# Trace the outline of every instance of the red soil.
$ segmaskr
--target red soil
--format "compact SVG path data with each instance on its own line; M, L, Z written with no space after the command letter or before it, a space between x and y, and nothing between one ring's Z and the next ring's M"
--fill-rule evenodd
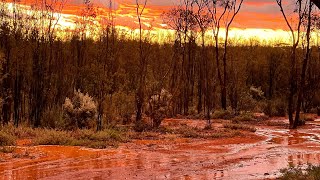
M44 146L30 146L31 140L19 140L17 150L12 154L0 154L0 179L39 179L43 178L48 179L216 179L259 179L274 178L279 175L279 169L287 167L289 163L298 164L313 163L317 164L320 160L320 142L318 138L320 129L316 121L308 124L308 128L303 128L296 130L290 130L277 127L272 127L264 126L258 127L257 133L249 133L244 137L213 139L214 140L204 139L168 138L157 140L135 140L129 143L122 144L119 148L114 149L96 150L78 147ZM164 122L165 126L178 126L182 124L201 128L205 126L206 121L196 120L175 120L171 119ZM214 127L221 127L221 124L216 123Z

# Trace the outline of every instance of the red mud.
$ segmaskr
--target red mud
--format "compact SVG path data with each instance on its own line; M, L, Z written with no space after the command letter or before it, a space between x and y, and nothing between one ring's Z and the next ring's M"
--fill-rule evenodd
M320 122L308 122L307 128L303 128L296 130L290 130L277 127L260 126L255 134L250 133L245 137L240 137L210 140L202 139L194 139L174 138L158 140L136 140L130 143L126 143L115 149L98 150L76 147L46 146L30 146L30 140L24 140L18 141L18 146L16 152L12 154L0 155L0 179L229 179L265 179L274 178L279 175L279 169L287 167L289 163L296 165L309 163L318 164L320 161L320 143L319 138L320 126ZM197 127L201 127L205 125L205 121L193 120L167 120L163 124L175 126L185 124Z

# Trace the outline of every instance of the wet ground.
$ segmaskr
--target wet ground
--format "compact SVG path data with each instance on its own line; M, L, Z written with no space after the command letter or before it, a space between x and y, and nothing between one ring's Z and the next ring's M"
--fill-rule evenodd
M307 163L318 164L320 161L320 122L314 121L297 130L291 130L281 127L261 126L257 127L256 133L248 133L248 136L242 137L209 140L203 139L189 139L169 137L161 140L136 140L132 142L123 144L117 149L96 150L77 147L45 146L27 146L31 143L27 140L20 140L18 143L19 147L15 153L0 156L0 179L149 179L245 179L273 179L280 175L279 169L287 167L289 164L298 165L306 165ZM192 126L197 126L201 127L205 125L205 121L193 120L168 120L163 124L174 126L183 123Z

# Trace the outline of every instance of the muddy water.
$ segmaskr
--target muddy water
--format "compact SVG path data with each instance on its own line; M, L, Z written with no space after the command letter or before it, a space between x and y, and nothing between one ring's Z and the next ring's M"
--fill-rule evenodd
M30 147L21 143L16 153L20 156L14 154L4 155L0 155L0 179L263 179L274 178L279 175L279 169L286 167L290 164L299 165L303 165L309 163L318 164L320 161L320 122L313 122L305 127L297 130L290 130L271 127L259 127L255 135L251 135L229 139L209 140L167 138L164 140L138 140L130 143L122 144L118 149L96 150L76 147L42 146ZM195 122L191 121L192 125L197 126ZM202 122L198 124L201 126L206 122ZM171 121L172 124L176 123Z

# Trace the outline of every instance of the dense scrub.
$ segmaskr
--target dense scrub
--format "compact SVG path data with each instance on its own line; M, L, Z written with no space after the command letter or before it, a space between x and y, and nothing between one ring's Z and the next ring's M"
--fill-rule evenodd
M123 124L132 123L136 115L137 105L143 101L142 108L142 114L148 114L153 120L153 126L158 127L164 117L173 116L204 118L224 118L231 119L244 111L263 112L270 116L285 116L287 111L288 80L290 47L282 46L277 47L263 46L252 40L245 44L235 44L230 41L228 54L226 62L228 68L226 89L228 110L222 110L220 86L217 75L217 63L215 59L216 53L213 45L200 46L197 42L196 37L191 36L185 41L178 39L161 44L150 42L150 33L143 34L143 40L141 44L134 39L125 38L124 32L116 30L113 26L107 26L98 32L94 40L77 31L65 32L66 36L63 40L56 36L54 32L47 32L46 24L40 27L36 26L41 21L48 21L53 19L30 18L27 22L24 18L13 20L5 16L8 9L2 5L0 29L0 59L1 63L0 74L1 120L3 124L13 121L16 126L22 123L37 127L44 127L61 129L86 128L95 128L100 130L111 124ZM303 112L309 112L317 108L320 103L320 74L319 51L314 46L311 52L304 91ZM85 109L80 110L80 104L74 104L77 100L74 92L83 93L83 98L90 100ZM140 71L141 59L138 49L142 49L145 66L143 78L144 88L140 87L141 75ZM171 96L164 101L160 100L155 103L154 97L160 94L163 89ZM300 61L303 57L304 49L297 48L297 57ZM137 90L142 91L143 98L137 98ZM207 59L205 69L203 63L204 52ZM300 72L302 64L297 64L296 71ZM147 105L153 103L153 110L148 109ZM298 75L295 80L299 81Z
M29 140L31 145L50 145L73 146L79 146L102 149L112 147L116 147L121 143L129 142L134 139L169 139L174 137L177 138L181 137L184 138L200 138L204 139L227 138L239 136L243 136L249 132L255 132L255 128L251 126L238 124L229 123L220 128L206 128L194 127L184 124L166 127L162 126L157 128L147 129L147 131L139 132L134 131L133 127L119 127L107 128L100 131L96 131L91 129L61 130L42 128L31 128L23 125L17 128L11 125L7 125L0 128L0 152L11 153L15 149L17 140Z
M300 167L291 167L284 169L281 170L282 176L277 179L284 180L316 180L320 179L320 167L318 166L309 165L307 169L303 169Z

